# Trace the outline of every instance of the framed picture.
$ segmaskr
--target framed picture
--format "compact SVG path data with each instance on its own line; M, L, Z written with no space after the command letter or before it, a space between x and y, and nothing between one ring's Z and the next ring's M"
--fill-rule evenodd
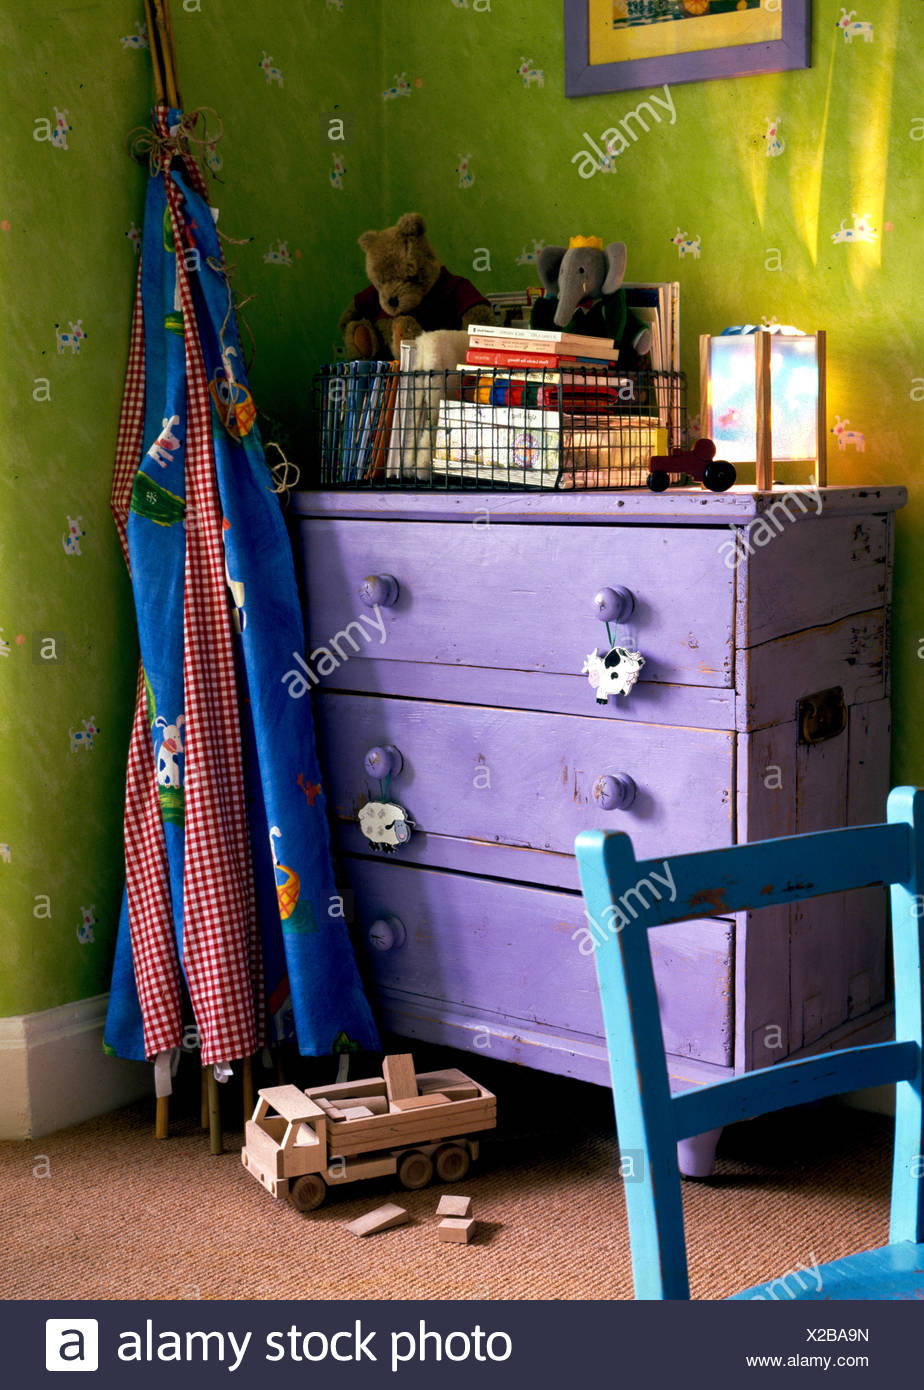
M566 96L571 97L721 78L810 67L810 0L564 0Z

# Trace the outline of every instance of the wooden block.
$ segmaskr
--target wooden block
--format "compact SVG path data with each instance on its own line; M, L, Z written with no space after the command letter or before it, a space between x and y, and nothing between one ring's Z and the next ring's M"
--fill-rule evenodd
M452 1068L426 1073L420 1073L417 1078L419 1092L423 1094L438 1091L444 1091L449 1087L460 1085L474 1085L471 1079L458 1069Z
M446 1194L440 1198L436 1213L437 1217L466 1218L470 1216L472 1201L471 1197Z
M410 1219L407 1210L395 1204L388 1203L367 1213L347 1225L347 1230L353 1234L362 1237L405 1224Z
M374 1112L367 1107L359 1105L346 1108L342 1110L342 1118L347 1121L371 1117Z
M412 1054L394 1054L385 1057L383 1064L383 1075L389 1101L418 1096L417 1080Z
M388 1114L389 1104L386 1096L369 1094L346 1098L341 1098L333 1102L345 1113L361 1107L366 1109L370 1115L379 1115Z
M418 1109L422 1109L435 1105L448 1103L448 1097L441 1093L432 1093L422 1096L406 1097L392 1101L392 1108L400 1112Z
M440 1221L438 1228L438 1235L441 1242L451 1243L468 1244L472 1237L476 1223L473 1218L463 1218L449 1217Z
M384 1081L380 1078L366 1078L350 1082L336 1083L309 1088L304 1093L318 1104L321 1098L335 1102L348 1100L356 1104L362 1095L364 1104L366 1095L385 1096L386 1090Z
M481 1095L481 1089L475 1084L468 1085L448 1086L443 1089L442 1093L447 1100L454 1101L468 1099L475 1099Z

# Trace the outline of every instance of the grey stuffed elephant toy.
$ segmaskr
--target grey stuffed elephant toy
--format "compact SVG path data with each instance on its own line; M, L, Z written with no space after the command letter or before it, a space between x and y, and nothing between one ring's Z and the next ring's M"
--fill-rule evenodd
M535 328L558 328L577 333L610 339L620 351L620 360L629 365L631 357L641 357L651 349L650 329L627 308L625 291L621 288L625 272L627 255L625 243L615 242L604 247L601 238L574 237L567 246L547 246L540 251L537 267L546 296L534 304L530 324Z

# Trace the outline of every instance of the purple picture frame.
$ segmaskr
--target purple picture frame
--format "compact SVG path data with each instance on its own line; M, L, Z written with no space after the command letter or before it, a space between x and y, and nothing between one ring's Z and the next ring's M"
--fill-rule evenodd
M575 97L721 78L744 76L810 67L811 25L811 0L782 0L782 38L775 41L619 62L591 65L588 60L588 0L564 0L565 64L565 96Z

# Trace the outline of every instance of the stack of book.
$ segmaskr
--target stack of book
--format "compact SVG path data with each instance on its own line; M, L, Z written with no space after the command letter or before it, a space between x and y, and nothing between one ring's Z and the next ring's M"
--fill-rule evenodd
M459 365L461 400L441 401L431 463L433 473L455 474L487 482L539 487L643 486L651 456L667 448L667 430L661 425L658 396L638 373L620 374L616 367L619 352L610 341L550 330L515 330L472 325L465 363Z
M357 361L331 364L322 368L321 381L320 440L325 482L332 484L353 483L370 483L382 474L390 435L398 382L398 364L381 361Z
M467 364L494 367L509 367L525 369L548 368L577 364L606 366L618 360L618 351L610 340L567 333L562 330L516 329L504 326L472 325L469 330L469 345L466 357Z

